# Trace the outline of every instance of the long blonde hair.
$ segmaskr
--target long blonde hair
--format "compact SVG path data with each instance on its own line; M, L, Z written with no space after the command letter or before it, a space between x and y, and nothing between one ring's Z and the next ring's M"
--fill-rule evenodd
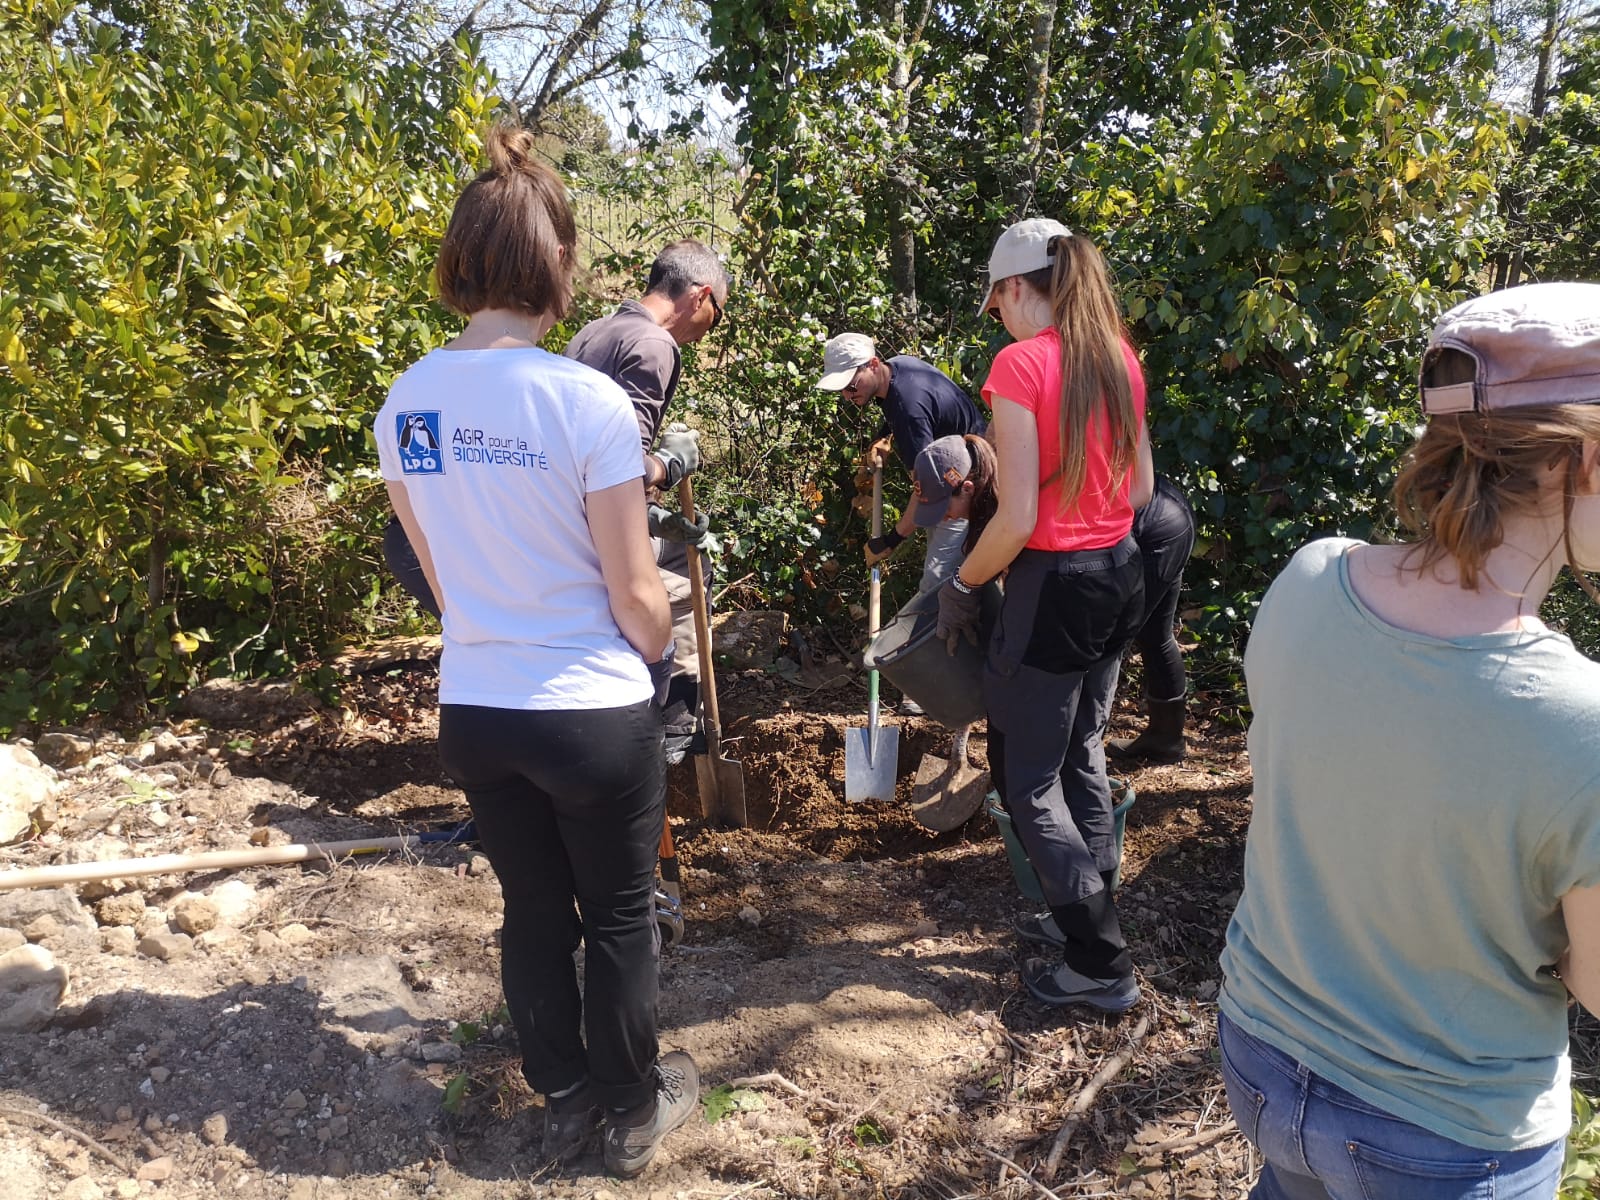
M1133 403L1133 390L1123 349L1125 338L1120 310L1103 257L1087 237L1066 234L1050 242L1054 265L1019 276L1024 283L1049 299L1053 322L1061 341L1062 392L1058 428L1060 464L1041 486L1060 478L1060 511L1070 509L1080 497L1087 479L1087 439L1092 420L1103 413L1108 423L1113 490L1118 489L1133 466L1137 450L1140 422Z
M1543 473L1553 468L1559 471L1563 504L1562 547L1565 563L1590 597L1600 603L1600 594L1575 563L1570 526L1572 507L1582 488L1585 445L1600 441L1600 405L1557 404L1522 407L1500 412L1435 415L1406 455L1393 487L1393 498L1401 526L1417 538L1413 548L1418 570L1426 570L1448 558L1455 564L1462 587L1477 589L1489 553L1503 542L1506 516L1536 513L1544 500Z

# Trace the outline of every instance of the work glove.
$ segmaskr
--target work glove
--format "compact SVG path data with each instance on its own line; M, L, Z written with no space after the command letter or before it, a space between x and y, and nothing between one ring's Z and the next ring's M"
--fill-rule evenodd
M673 422L664 428L657 447L652 453L663 465L665 476L659 486L663 488L674 488L686 476L695 472L700 467L699 432L680 422Z
M648 530L651 536L666 541L691 545L699 549L704 547L709 535L709 515L704 512L698 513L694 521L690 521L681 513L654 502L647 506Z
M654 691L654 700L658 707L665 708L672 669L675 659L675 641L669 643L661 659L654 664L646 664Z
M960 637L964 635L973 646L978 645L978 630L981 609L979 589L961 591L951 579L942 584L938 594L938 614L935 634L945 642L948 654L953 656L957 651Z
M865 544L865 554L866 562L869 567L875 566L890 557L898 546L907 539L895 528L891 529L876 537L869 538Z

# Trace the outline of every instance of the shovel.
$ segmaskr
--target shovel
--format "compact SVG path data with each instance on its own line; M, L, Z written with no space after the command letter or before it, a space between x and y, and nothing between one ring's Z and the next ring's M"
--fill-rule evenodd
M868 671L868 725L864 728L849 727L844 733L846 754L846 800L857 803L871 799L892 801L894 797L898 757L898 728L879 726L879 672L874 669ZM880 617L880 571L877 565L871 567L868 620L868 642L878 633ZM882 468L879 464L873 471L873 510L871 528L873 538L881 536L882 518Z
M670 820L664 816L663 828L658 855L660 878L655 898L657 919L663 945L670 947L678 945L682 941L684 929L679 867L673 842Z
M695 758L697 781L703 817L741 829L748 824L744 778L741 765L722 754L720 720L713 666L712 644L707 602L698 549L689 544L687 554L703 693L706 754ZM684 517L692 523L696 518L691 479L686 476L679 484L680 506Z
M969 765L966 752L970 726L956 731L950 762L929 753L923 757L914 776L911 809L916 820L925 827L938 832L945 832L958 828L978 812L990 789L990 775Z

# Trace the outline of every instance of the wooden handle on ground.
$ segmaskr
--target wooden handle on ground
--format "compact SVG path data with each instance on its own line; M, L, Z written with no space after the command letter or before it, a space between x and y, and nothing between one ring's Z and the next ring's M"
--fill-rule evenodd
M171 854L97 862L66 864L0 872L0 891L57 886L118 878L207 870L225 870L260 865L282 864L324 859L333 860L352 854L406 849L424 844L417 837L398 837L366 839L318 844L314 843L181 854Z
M707 601L698 548L691 544L686 547L706 718L708 751L713 760L717 757L720 738L720 720L715 680L712 662L712 650ZM686 476L679 482L679 496L682 515L692 523L696 518L691 477Z

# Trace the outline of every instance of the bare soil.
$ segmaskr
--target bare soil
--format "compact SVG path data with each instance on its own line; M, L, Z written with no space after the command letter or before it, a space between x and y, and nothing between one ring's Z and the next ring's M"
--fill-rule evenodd
M539 1101L519 1079L514 1038L498 1013L498 887L470 846L215 874L126 879L110 897L28 933L71 971L69 997L45 1030L0 1039L0 1173L10 1200L121 1195L276 1197L916 1197L997 1196L1243 1196L1254 1170L1248 1146L1232 1131L1213 1054L1218 949L1239 885L1250 782L1240 729L1200 703L1184 764L1134 772L1120 903L1147 1000L1115 1019L1040 1007L1021 988L1012 918L1024 909L999 836L986 814L942 836L917 826L904 803L852 805L843 800L843 729L864 719L864 687L848 675L810 689L791 676L749 671L723 679L724 724L747 779L751 828L730 832L702 822L690 766L674 768L670 801L689 923L684 943L662 957L661 1041L694 1054L704 1074L705 1114L669 1140L649 1173L629 1183L606 1178L597 1154L556 1172L538 1158ZM152 782L92 765L65 774L51 831L0 856L0 866L45 865L97 844L141 855L245 845L252 832L274 844L446 827L468 815L436 759L435 669L409 661L349 679L340 706L279 718L264 710L233 730L174 723L228 767L205 782L180 760ZM135 951L105 921L134 919L137 933L169 932L182 897L227 897L230 886L241 909L165 961ZM1081 1089L1120 1051L1132 1057L1083 1112L1052 1176L1044 1165ZM889 718L900 726L902 792L924 751L949 752L949 734L921 719ZM1131 732L1139 718L1125 701L1113 732Z

